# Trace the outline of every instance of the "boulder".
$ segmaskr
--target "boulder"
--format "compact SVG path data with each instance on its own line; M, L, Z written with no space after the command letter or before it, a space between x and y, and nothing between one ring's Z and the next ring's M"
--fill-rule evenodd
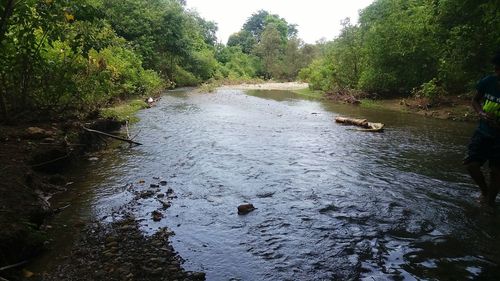
M244 215L249 213L256 209L253 205L254 204L246 203L238 206L238 214L240 215Z

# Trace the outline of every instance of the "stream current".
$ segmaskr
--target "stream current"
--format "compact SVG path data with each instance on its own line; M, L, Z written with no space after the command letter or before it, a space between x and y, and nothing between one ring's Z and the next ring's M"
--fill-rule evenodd
M142 218L141 227L147 236L165 225L176 233L172 240L173 246L185 260L184 267L188 270L205 271L209 280L492 280L500 275L500 220L497 216L485 215L475 202L478 193L461 164L474 124L446 121L379 109L333 104L326 101L306 100L289 91L254 91L222 90L209 94L201 94L186 90L167 92L156 106L139 114L140 122L131 127L131 135L139 134L136 140L144 144L89 164L92 175L78 184L88 187L77 208L79 217L83 214L110 219L113 211L131 200L130 186L144 179L147 183L154 177L166 180L177 196L161 221L152 222L150 212L158 208L158 202L146 200L134 208L135 217ZM386 123L386 130L382 133L359 132L333 122L336 115L366 118L371 121ZM258 209L244 216L237 215L237 206L246 202L251 203Z

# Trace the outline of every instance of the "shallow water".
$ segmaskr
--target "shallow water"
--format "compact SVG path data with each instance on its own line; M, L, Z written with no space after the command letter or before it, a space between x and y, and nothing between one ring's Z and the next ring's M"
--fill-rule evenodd
M134 196L132 191L142 178L147 186L155 177L165 178L177 197L166 212L166 219L156 223L151 220L150 212L158 208L158 201L144 200L132 207L146 234L152 234L158 227L167 226L174 231L173 246L186 261L184 265L187 270L205 271L209 280L466 280L478 278L489 280L500 273L500 218L483 214L476 206L477 191L461 166L466 144L474 128L473 124L437 120L408 114L303 99L288 91L257 91L221 90L211 94L178 91L166 93L156 107L139 113L141 121L131 128L131 135L139 134L136 140L145 144L131 149L124 149L88 165L93 174L79 182L83 193L72 199L75 206L66 216L94 216L108 221L114 218L112 214ZM367 118L371 121L386 123L385 133L360 132L335 123L332 119L338 115ZM245 216L238 216L236 207L243 202L253 203L258 209Z

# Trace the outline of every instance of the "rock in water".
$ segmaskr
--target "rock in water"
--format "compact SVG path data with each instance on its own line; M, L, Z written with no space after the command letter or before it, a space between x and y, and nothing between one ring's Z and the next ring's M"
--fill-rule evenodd
M253 205L254 204L247 203L246 204L242 204L238 206L238 214L240 215L244 215L249 213L256 209Z
M156 222L159 221L163 218L163 214L156 210L151 213L152 215L153 222L154 221Z

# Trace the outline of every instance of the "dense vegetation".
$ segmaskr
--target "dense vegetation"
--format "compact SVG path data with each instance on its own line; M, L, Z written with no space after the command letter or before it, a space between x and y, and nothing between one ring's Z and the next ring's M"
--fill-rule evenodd
M380 96L416 94L431 97L452 93L461 93L471 90L476 80L489 71L488 61L500 45L500 2L484 0L377 0L360 13L359 23L352 23L346 18L340 35L332 41L306 44L297 37L297 27L279 16L262 10L250 16L239 32L232 35L226 45L216 42L217 25L200 17L196 12L186 9L184 0L2 0L0 7L0 120L16 120L20 115L56 117L85 117L116 101L142 95L153 95L166 87L196 85L211 79L242 80L256 78L283 80L294 80L298 77L309 82L312 88L325 91L354 90L376 93Z
M61 0L7 0L0 3L0 66L0 120L17 120L19 116L74 117L84 117L95 114L99 109L116 101L142 95L153 95L166 87L197 85L210 79L247 79L259 77L287 79L294 80L300 68L307 66L308 60L297 60L302 53L310 51L296 37L296 29L280 17L261 11L249 18L242 31L249 32L249 44L232 43L228 46L218 43L215 34L217 27L215 23L203 19L195 12L186 9L183 0L83 0L79 1Z
M359 24L352 24L347 20L343 22L343 29L339 37L324 46L322 55L309 66L301 71L300 77L310 82L312 88L328 91L355 89L378 94L379 96L415 94L431 98L435 98L446 93L458 94L470 91L480 77L493 70L488 60L500 49L500 2L485 0L378 0L360 12Z
M215 58L215 23L204 20L195 13L186 10L182 1L170 0L151 0L147 1L125 0L82 0L78 1L62 0L7 0L0 3L0 66L0 119L17 119L17 115L33 112L52 117L72 115L76 117L83 117L110 103L136 95L153 95L166 86L181 85L194 85L213 76L217 65Z
M231 49L235 49L241 52L240 57L247 57L251 60L255 61L251 74L266 78L272 78L282 80L295 80L299 71L310 63L315 55L316 49L314 46L308 45L298 38L296 26L288 23L285 19L281 18L277 15L268 13L267 11L261 10L251 16L245 23L240 31L229 37L227 45Z

